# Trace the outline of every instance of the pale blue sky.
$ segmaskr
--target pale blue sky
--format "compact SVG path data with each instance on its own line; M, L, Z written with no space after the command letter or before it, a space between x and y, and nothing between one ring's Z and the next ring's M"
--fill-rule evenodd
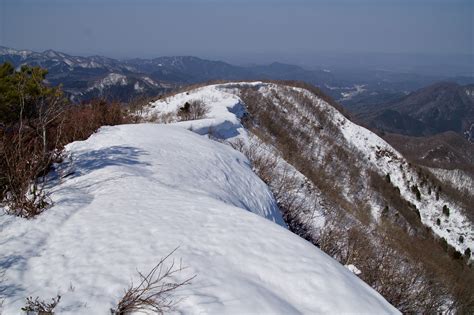
M41 51L50 48L75 54L100 54L118 58L133 57L150 57L166 55L194 55L227 59L240 56L288 56L307 55L315 53L415 53L442 54L474 54L473 26L474 1L452 0L266 0L98 0L0 0L0 45L16 48L24 48Z

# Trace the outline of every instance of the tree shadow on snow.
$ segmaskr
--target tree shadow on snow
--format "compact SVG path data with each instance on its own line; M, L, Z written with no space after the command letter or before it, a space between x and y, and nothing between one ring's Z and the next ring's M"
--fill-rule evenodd
M23 268L26 264L26 260L24 256L18 255L13 255L5 257L0 257L0 297L11 297L16 295L20 292L26 291L21 286L14 284L8 283L4 276L4 272L9 268L14 265L21 265Z
M63 176L63 178L73 178L87 174L93 171L113 166L134 166L138 165L149 166L152 164L139 160L140 156L147 155L149 154L147 152L138 148L129 146L113 146L97 150L90 151L73 156L70 168Z

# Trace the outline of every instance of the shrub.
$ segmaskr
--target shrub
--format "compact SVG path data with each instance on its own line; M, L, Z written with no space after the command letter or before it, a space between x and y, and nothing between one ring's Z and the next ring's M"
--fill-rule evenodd
M31 296L26 299L26 304L21 310L25 312L37 312L42 315L53 314L55 308L58 304L60 301L61 297L59 294L56 298L52 298L52 302L48 303L43 300L41 300L37 296L34 300Z
M456 250L453 250L451 254L453 258L453 259L457 260L462 258L463 255L461 254L462 253Z
M441 225L441 221L440 218L437 218L436 223L439 227Z
M186 269L180 265L176 265L173 259L169 265L165 267L165 262L177 249L170 253L159 261L157 265L151 269L149 273L145 274L139 273L140 280L138 285L131 284L117 305L116 309L111 309L111 314L122 315L129 314L135 312L140 312L151 311L157 314L163 314L172 310L179 301L174 300L172 296L173 292L179 288L190 284L195 277L193 276L177 282L172 279L176 274Z
M47 72L41 68L24 66L17 73L9 64L5 64L0 67L0 114L0 145L0 167L2 190L1 199L7 205L6 209L8 213L26 217L32 217L44 210L49 203L43 190L45 179L44 175L50 165L54 162L58 155L57 149L61 133L62 117L66 103L60 88L50 88L44 84L44 79Z
M442 211L445 216L449 217L450 213L450 210L448 206L446 205L444 205Z
M466 250L464 251L464 255L468 260L471 256L471 250L470 248L466 248Z
M464 238L462 235L458 237L460 238L458 239L459 241L459 243L463 243L464 242Z
M209 108L203 101L199 100L192 100L194 101L186 102L182 107L178 109L177 115L180 121L195 120L205 118L206 114L209 113L210 109Z
M55 152L51 151L43 152L42 146L35 134L31 132L23 132L9 135L4 135L2 139L2 150L0 159L0 165L5 182L3 200L7 205L6 209L7 213L27 218L31 218L40 213L48 206L49 202L47 195L44 191L45 177L41 176L49 166L55 159Z
M421 194L419 190L417 185L413 185L411 188L411 190L416 196L416 198L419 202L421 199Z
M64 145L73 141L81 140L85 140L102 126L109 125L116 125L133 122L119 103L109 103L103 100L94 100L88 103L68 107L64 114L64 123L62 127L62 131L61 144Z

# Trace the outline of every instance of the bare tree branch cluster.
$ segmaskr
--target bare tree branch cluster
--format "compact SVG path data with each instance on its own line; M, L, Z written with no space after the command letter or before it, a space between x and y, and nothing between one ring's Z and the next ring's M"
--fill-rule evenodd
M151 311L157 314L163 314L173 309L180 300L176 300L173 296L174 292L181 287L189 285L196 276L192 276L180 281L176 281L172 278L187 268L182 266L181 261L177 264L174 259L168 264L166 264L167 260L175 253L177 248L159 261L157 265L146 274L139 272L140 281L136 284L131 283L130 287L126 290L124 295L119 302L115 309L111 309L111 313L117 315L122 315L134 312L147 311Z

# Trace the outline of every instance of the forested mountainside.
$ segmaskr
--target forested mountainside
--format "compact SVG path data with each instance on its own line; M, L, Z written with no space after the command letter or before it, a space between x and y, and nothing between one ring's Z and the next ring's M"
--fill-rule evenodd
M460 85L453 83L438 83L413 92L402 98L386 103L359 106L351 108L355 115L371 127L387 132L401 134L411 136L429 136L449 131L452 131L464 136L472 142L474 138L474 85Z

